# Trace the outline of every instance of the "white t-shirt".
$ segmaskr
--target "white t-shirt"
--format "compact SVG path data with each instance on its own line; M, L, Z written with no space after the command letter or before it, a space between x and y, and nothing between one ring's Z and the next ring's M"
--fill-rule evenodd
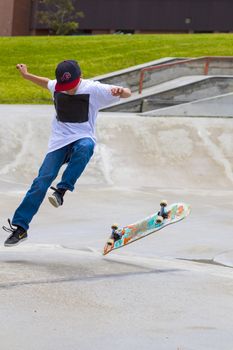
M55 113L52 123L52 128L48 146L48 153L54 151L82 138L88 137L92 138L94 142L96 142L95 131L95 124L97 116L98 110L102 108L115 102L119 101L119 97L112 96L111 91L112 85L104 84L97 81L87 80L82 79L80 84L77 90L76 94L89 94L89 106L88 121L83 123L66 123L58 121ZM48 87L53 97L55 90L56 80L50 80L48 83Z

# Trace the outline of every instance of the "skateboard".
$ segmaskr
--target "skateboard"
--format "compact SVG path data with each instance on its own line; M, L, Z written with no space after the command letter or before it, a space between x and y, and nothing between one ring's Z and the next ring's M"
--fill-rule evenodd
M109 253L113 250L121 248L124 246L134 242L147 236L162 229L167 226L175 223L183 219L189 215L191 210L190 205L183 203L175 203L168 206L167 201L163 200L160 204L160 210L157 212L133 224L126 226L120 229L116 223L111 226L112 232L110 237L104 246L103 255L105 255Z

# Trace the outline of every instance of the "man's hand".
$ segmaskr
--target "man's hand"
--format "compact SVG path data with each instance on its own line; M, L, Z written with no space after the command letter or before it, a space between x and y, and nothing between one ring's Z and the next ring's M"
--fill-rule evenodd
M28 72L27 67L25 64L17 64L16 67L20 72L24 78L26 76Z
M130 89L127 88L119 87L116 86L111 89L111 93L112 95L117 97L118 96L122 98L126 98L131 96L131 92Z
M122 94L124 89L122 88L124 87L113 87L111 90L112 95L115 96L121 96L121 94Z
M29 73L26 64L17 64L16 67L20 72L23 78L28 80L34 83L35 84L47 89L48 87L48 85L49 79L45 77L42 77L35 75Z

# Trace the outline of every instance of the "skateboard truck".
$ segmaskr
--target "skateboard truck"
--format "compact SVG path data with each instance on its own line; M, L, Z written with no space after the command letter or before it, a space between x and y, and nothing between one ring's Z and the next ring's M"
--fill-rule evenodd
M167 207L167 202L166 200L162 200L160 203L160 211L158 212L158 216L156 220L156 224L157 223L159 224L163 222L163 220L168 218L168 214L165 208Z
M118 226L117 224L113 224L111 227L112 231L111 237L108 241L107 244L111 246L115 244L114 243L118 240L121 239L122 235L121 234L118 230Z

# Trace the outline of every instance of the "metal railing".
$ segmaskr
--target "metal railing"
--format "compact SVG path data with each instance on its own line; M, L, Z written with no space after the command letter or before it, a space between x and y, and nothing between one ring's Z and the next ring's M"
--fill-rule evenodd
M194 58L181 60L181 61L169 63L165 63L158 65L144 68L140 71L139 88L139 94L141 94L143 89L143 85L144 81L145 73L149 71L157 70L165 68L167 68L184 64L187 64L200 61L203 61L203 73L204 75L208 75L209 71L210 62L216 59L224 61L228 60L232 60L233 63L233 56L206 56L204 57ZM229 67L233 69L233 64L232 67ZM224 67L224 69L226 68L228 67Z

